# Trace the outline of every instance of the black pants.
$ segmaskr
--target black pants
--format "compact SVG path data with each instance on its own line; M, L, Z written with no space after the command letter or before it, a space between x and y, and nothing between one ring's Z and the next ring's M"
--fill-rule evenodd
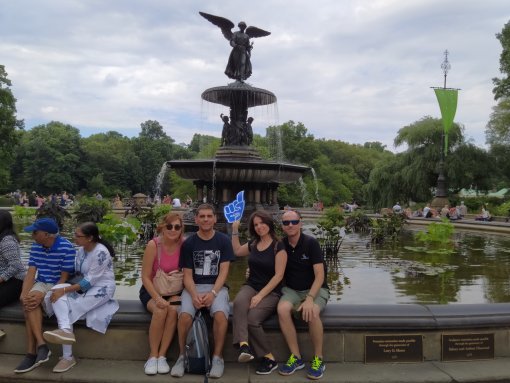
M23 281L15 278L12 278L0 284L0 308L18 300L20 296L22 289Z

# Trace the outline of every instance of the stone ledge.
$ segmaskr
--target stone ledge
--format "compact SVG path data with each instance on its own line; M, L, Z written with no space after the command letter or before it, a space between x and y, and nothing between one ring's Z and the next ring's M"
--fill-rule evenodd
M506 326L510 325L510 303L437 305L403 304L388 305L360 304L341 304L329 303L323 313L322 317L324 328L330 330L431 330L457 328L486 328ZM137 300L119 300L120 310L114 315L110 326L147 326L151 319L151 315L145 311L141 303ZM15 303L0 309L0 322L17 323L24 323L24 318L20 303ZM264 327L271 330L279 330L279 324L275 314L264 323ZM297 329L306 330L307 326L303 321L297 321ZM56 324L54 318L45 318L45 324ZM78 325L84 326L84 322L79 320Z

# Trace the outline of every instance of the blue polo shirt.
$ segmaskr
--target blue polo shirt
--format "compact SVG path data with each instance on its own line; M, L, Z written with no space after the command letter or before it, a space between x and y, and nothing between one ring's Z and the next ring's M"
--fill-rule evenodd
M33 243L29 255L28 267L34 266L37 270L37 274L36 281L46 283L50 283L55 284L60 278L62 272L74 273L74 267L76 251L72 243L59 235L55 239L55 241L51 248L47 248L37 243Z

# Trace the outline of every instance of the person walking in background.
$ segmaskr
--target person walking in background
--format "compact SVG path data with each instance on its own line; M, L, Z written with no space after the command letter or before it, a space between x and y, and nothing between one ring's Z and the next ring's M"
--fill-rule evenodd
M71 242L59 235L59 229L57 223L52 218L39 218L31 225L23 229L28 232L32 232L33 243L29 253L28 270L25 277L20 297L23 307L26 327L27 353L19 365L15 368L14 373L25 373L48 361L51 353L43 338L42 329L43 307L46 313L51 309L46 304L44 297L56 284L65 283L73 273L76 251Z
M97 225L91 221L79 225L75 230L75 243L79 246L75 261L75 274L76 282L56 284L45 298L50 317L53 313L57 316L58 329L44 332L43 337L48 343L62 344L63 355L52 371L58 373L67 371L77 364L72 352L72 345L76 340L73 331L73 324L80 319L85 319L87 327L104 334L113 315L119 308L119 304L113 297L116 288L113 267L114 250L108 243L101 239Z
M282 280L284 275L287 258L284 244L277 238L274 221L266 211L258 210L251 215L248 222L248 230L253 240L241 245L239 239L239 229L240 221L235 221L232 225L232 243L235 255L239 257L248 256L249 275L247 281L241 288L233 302L233 339L234 345L239 346L238 362L247 362L254 359L254 355L260 358L260 363L256 370L256 374L269 374L279 367L271 351L269 342L262 326L263 321L275 312L281 295Z
M9 211L4 210L0 210L0 308L18 300L22 290L23 282L25 275L25 268L21 260L21 251L19 242L19 238L15 231L12 217Z
M216 222L215 208L209 204L203 204L197 207L195 222L199 230L184 241L181 251L180 267L184 270L184 288L181 298L181 312L178 320L179 356L171 371L171 375L175 377L183 377L185 367L184 358L186 339L197 310L207 308L213 318L213 330L214 346L211 369L208 377L215 378L220 378L223 374L224 369L223 348L228 326L228 318L230 313L228 290L225 284L229 270L230 262L234 260L234 256L231 241L225 234L215 231L214 226Z
M181 217L174 213L168 213L156 229L158 236L148 243L144 253L142 267L142 280L143 284L140 290L140 300L144 306L152 315L149 331L149 337L150 355L144 367L146 375L165 374L170 371L166 356L177 326L178 310L175 303L180 303L180 295L168 296L161 296L153 284L154 277L159 268L168 273L179 270L179 262L184 230L184 226Z
M292 209L282 215L283 230L286 235L283 240L288 256L284 279L285 285L282 290L282 295L277 308L280 327L291 353L286 363L278 369L281 375L289 375L305 367L299 348L296 330L292 316L294 312L300 313L303 320L307 323L314 353L307 375L311 379L321 379L326 368L323 361L323 327L320 315L329 300L329 290L326 279L326 268L322 251L316 239L301 232L302 225L300 213Z

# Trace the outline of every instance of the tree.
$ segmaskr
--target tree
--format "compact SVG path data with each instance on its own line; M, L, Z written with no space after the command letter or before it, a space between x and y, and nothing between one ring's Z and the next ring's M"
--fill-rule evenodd
M398 154L386 161L381 161L371 173L368 184L364 188L366 197L374 207L392 206L396 201L406 201L411 200L419 202L429 201L432 197L432 189L436 184L438 172L437 168L440 158L442 148L441 137L443 130L442 121L428 116L399 130L398 134L394 141L396 146L407 145L407 151ZM462 126L454 123L449 134L449 153L445 160L445 169L449 188L454 190L476 184L481 191L488 188L493 178L493 164L487 152L464 141Z
M490 146L497 145L510 145L510 97L502 97L499 101L497 105L493 107L493 111L487 124L485 134L486 132L486 141Z
M501 78L493 78L493 84L495 85L493 89L495 100L505 97L510 97L510 29L510 21L504 25L501 33L496 34L497 39L499 40L502 46L502 52L500 56L500 71L502 74L506 74L506 77Z
M13 176L20 187L29 190L34 190L40 193L47 193L60 192L64 190L75 193L86 185L81 173L84 156L81 147L81 139L78 129L60 122L54 122L37 126L23 134L22 139L17 151L15 172Z
M88 180L87 185L87 189L91 192L99 191L104 195L111 196L117 193L124 194L131 194L133 190L141 191L141 185L140 180L143 173L138 156L134 154L133 142L128 138L116 132L110 131L111 132L95 134L82 139L82 145L85 156L85 161L83 168L84 177ZM92 186L100 181L105 184L101 186ZM94 178L101 174L101 179Z
M180 146L175 144L173 139L166 134L163 128L158 121L149 120L141 124L141 131L138 137L132 139L133 145L134 153L139 159L139 163L140 167L143 171L139 177L140 190L133 190L136 192L141 192L150 193L154 192L156 177L165 162L173 159L188 158L189 156L185 149ZM168 175L166 175L162 189L162 194L166 194L169 192L168 179Z
M13 163L15 150L20 138L20 130L24 129L24 124L22 120L17 120L16 115L16 99L13 95L10 88L11 82L8 78L4 66L0 64L0 192L3 193L8 191L11 186L11 167Z

